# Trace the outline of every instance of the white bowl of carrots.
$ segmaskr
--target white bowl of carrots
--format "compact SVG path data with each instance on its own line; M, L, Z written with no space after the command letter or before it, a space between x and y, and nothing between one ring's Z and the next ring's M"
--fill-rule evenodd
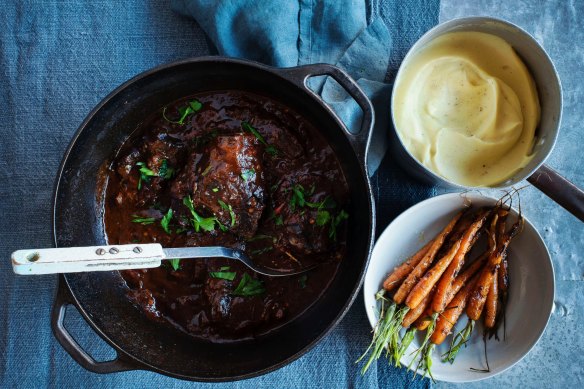
M376 243L364 282L364 299L368 318L374 331L372 344L360 360L363 371L378 358L387 359L394 365L408 367L415 374L430 376L434 380L453 382L467 382L481 380L503 372L521 360L542 336L552 311L554 298L554 270L549 253L541 237L533 226L520 212L519 194L515 192L496 199L476 193L451 193L428 199L406 210L387 227Z

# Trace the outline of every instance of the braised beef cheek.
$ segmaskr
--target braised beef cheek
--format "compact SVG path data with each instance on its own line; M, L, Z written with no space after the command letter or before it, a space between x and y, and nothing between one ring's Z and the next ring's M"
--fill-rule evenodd
M109 244L158 242L167 247L223 245L244 250L256 263L274 268L292 269L318 262L323 264L316 269L301 276L274 278L257 275L238 262L222 259L164 261L160 268L126 271L120 272L128 287L128 297L148 318L184 331L196 337L216 342L234 341L259 336L292 320L319 298L334 277L339 263L344 257L346 243L348 187L335 155L314 126L295 111L268 97L240 91L220 91L191 96L154 112L122 147L110 166L105 195L105 227Z

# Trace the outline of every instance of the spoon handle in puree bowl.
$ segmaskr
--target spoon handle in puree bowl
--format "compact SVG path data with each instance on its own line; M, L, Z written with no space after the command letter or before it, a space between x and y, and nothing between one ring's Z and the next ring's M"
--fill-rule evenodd
M526 180L529 182L553 200L571 213L579 219L584 222L584 192L574 184L563 177L547 165L543 164Z

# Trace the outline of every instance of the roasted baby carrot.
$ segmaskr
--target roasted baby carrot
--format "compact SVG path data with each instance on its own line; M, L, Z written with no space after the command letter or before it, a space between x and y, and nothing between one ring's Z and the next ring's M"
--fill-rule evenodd
M489 255L489 251L487 251L482 254L462 271L455 279L448 290L445 299L445 305L447 306L452 300L462 287L464 287L467 283L485 264ZM426 310L423 316L418 319L414 324L418 330L425 330L431 322L431 315L435 312L430 305Z
M432 263L438 251L443 244L448 235L451 233L459 219L460 219L464 211L459 211L448 224L436 237L432 242L427 252L414 269L408 276L394 295L394 302L398 304L402 304L410 292Z
M419 251L393 270L391 274L389 274L383 284L383 288L387 291L390 291L398 287L400 284L409 274L424 257L430 248L434 240L432 240L419 250Z
M416 285L412 289L405 300L405 304L411 309L418 306L423 299L429 294L429 292L436 283L448 265L452 260L458 251L462 242L462 238L453 243L449 250L437 261L435 265L422 276Z
M518 221L512 226L509 232L505 233L501 241L497 243L497 249L490 255L487 263L480 274L479 278L471 295L466 311L467 315L470 319L475 321L479 319L483 309L489 289L496 271L498 269L502 259L506 254L508 246L512 239L521 229L523 225L523 218L520 217Z
M498 270L496 270L488 292L484 311L485 309L484 323L486 329L491 329L495 326L498 307L498 278L497 276Z
M490 212L486 209L482 209L477 212L475 219L459 241L458 248L452 256L447 255L440 259L432 269L430 269L413 289L406 301L407 305L419 303L419 294L426 294L437 282L437 286L432 305L434 312L442 312L447 304L446 297L449 289L459 271L464 263L464 259L469 251L477 240L480 230L488 217Z
M413 323L426 311L429 306L433 296L432 293L426 295L424 299L421 301L419 305L414 308L409 310L405 316L402 325L404 328L408 328Z
M441 344L444 340L451 332L453 327L456 323L463 312L478 279L479 275L475 275L467 285L460 290L448 305L446 309L440 314L434 331L430 339L433 344L437 345Z

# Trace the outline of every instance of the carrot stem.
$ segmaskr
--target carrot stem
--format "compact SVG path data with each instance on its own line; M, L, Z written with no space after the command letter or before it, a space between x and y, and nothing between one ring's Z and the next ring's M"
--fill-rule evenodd
M453 363L457 355L461 348L467 344L474 328L475 321L469 320L466 326L453 337L451 343L449 350L442 356L442 361L445 362Z

